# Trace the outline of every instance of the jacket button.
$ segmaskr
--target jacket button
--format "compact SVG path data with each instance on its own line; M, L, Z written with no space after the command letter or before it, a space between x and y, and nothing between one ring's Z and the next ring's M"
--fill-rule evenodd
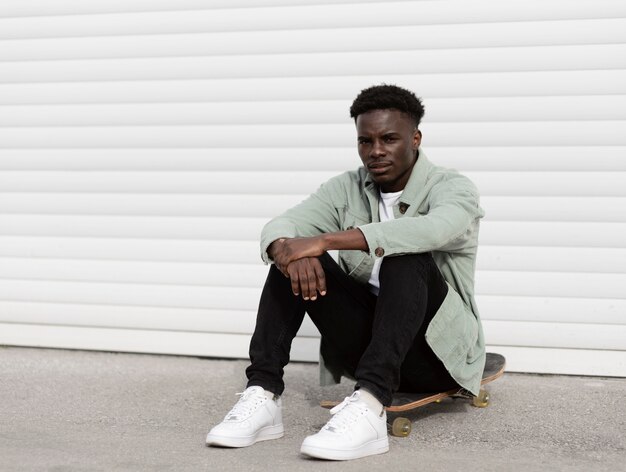
M399 210L401 214L405 214L406 210L407 210L409 205L408 205L405 203L400 203L399 208Z
M375 249L375 255L378 257L383 257L384 255L384 249L381 247L379 247Z

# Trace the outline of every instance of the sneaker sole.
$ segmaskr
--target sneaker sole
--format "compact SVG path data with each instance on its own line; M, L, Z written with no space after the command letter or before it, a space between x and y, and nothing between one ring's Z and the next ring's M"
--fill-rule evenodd
M278 425L270 426L260 429L255 435L242 437L237 437L221 436L208 434L206 440L206 446L239 447L245 447L250 446L258 442L268 440L278 439L284 436L284 428L282 424Z
M301 453L311 457L330 460L349 460L356 459L373 455L382 454L388 452L389 448L388 438L382 438L384 439L375 440L365 444L355 449L350 450L340 449L332 449L307 445L303 445L301 448Z

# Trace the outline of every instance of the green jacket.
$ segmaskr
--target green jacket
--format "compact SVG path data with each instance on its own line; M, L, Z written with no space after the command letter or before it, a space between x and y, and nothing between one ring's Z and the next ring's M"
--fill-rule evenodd
M265 225L261 237L261 250L263 261L271 263L266 250L273 241L282 237L303 237L356 228L362 230L371 253L357 250L339 251L339 264L345 272L363 284L368 282L375 258L414 253L430 252L449 286L448 294L427 328L426 338L429 345L459 385L473 393L478 393L486 356L483 332L474 296L474 274L478 239L479 219L485 214L479 205L478 191L470 180L455 171L432 165L420 148L418 158L406 187L394 208L395 220L380 222L378 206L379 194L377 187L363 167L337 176L324 183L314 194ZM321 358L321 384L338 383L340 373L328 371Z

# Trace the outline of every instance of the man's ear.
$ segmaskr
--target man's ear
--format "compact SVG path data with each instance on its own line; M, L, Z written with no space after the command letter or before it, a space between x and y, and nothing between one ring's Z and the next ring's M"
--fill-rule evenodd
M416 151L418 147L419 147L421 143L422 135L421 131L418 129L416 129L413 138L413 147Z

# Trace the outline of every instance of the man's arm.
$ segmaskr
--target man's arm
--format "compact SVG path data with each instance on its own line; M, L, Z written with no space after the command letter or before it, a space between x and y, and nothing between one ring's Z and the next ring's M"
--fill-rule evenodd
M362 232L358 229L353 229L349 230L322 234L317 236L300 238L282 238L272 243L268 249L268 253L280 270L285 273L288 266L293 262L300 259L308 257L317 257L330 250L359 250L368 251L368 247L367 242Z
M476 241L477 222L484 214L479 204L478 192L470 180L460 175L450 181L444 181L434 186L429 197L429 209L427 214L400 218L380 223L371 223L359 227L366 239L371 251L378 257L385 257L399 254L420 253L434 251L460 252Z

